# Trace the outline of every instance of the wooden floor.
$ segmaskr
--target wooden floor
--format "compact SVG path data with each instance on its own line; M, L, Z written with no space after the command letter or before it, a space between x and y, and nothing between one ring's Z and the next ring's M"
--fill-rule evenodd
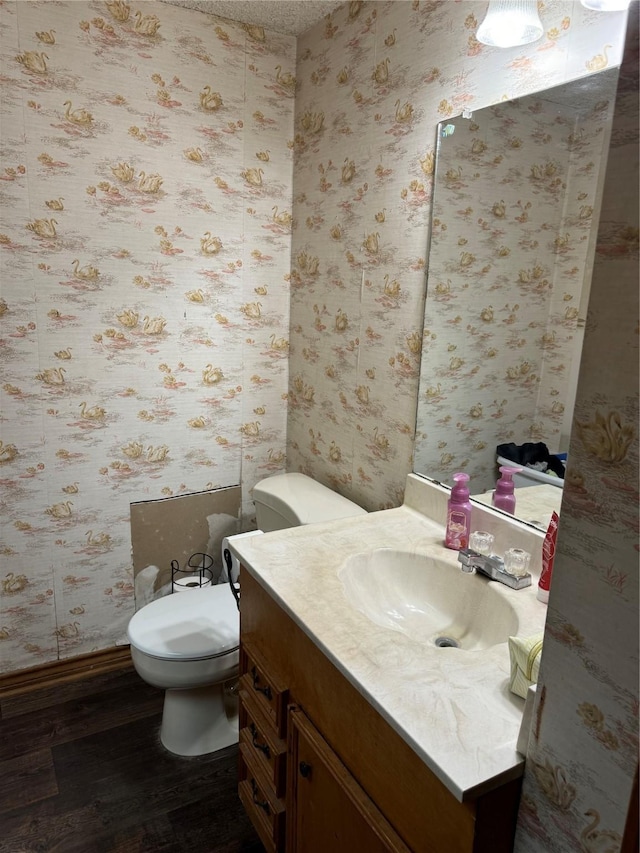
M182 759L167 752L160 743L158 734L164 693L145 684L131 668L50 689L41 689L16 697L0 698L0 853L183 853L264 853L237 797L237 746L209 756Z

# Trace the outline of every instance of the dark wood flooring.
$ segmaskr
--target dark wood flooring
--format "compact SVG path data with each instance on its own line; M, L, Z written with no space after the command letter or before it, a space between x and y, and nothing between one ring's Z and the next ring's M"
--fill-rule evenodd
M132 668L13 697L0 697L0 853L218 853L264 853L237 796L237 750L235 746L208 756L182 759L164 750L159 740L163 692L145 684Z

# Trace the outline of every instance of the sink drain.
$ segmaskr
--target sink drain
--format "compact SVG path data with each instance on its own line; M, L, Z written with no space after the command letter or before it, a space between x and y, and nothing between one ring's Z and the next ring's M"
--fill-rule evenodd
M453 648L459 648L459 642L452 637L442 636L435 639L435 644L437 647L444 648L450 647Z

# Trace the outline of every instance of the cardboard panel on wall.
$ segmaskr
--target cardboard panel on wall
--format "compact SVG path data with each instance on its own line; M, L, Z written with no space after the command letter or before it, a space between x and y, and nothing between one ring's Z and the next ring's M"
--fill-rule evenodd
M132 551L137 609L149 601L170 590L171 578L171 560L177 561L181 569L186 566L190 556L197 552L208 553L214 560L214 581L222 568L220 552L223 537L240 532L239 521L241 502L241 486L235 486L226 488L157 500L137 502L130 505Z

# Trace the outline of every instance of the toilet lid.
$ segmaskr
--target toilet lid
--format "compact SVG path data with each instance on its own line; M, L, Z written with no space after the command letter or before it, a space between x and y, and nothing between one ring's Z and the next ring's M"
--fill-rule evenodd
M190 590L168 594L144 606L130 620L127 632L130 644L147 655L162 659L185 659L195 660L220 656L239 649L239 615L236 602L227 583L197 590Z

